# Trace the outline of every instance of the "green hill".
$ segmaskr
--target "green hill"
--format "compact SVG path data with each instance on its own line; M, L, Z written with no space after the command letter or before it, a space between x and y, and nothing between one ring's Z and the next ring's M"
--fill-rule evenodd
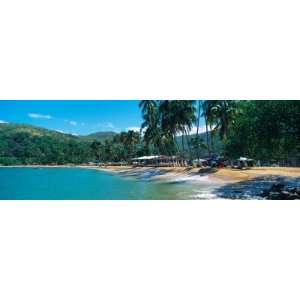
M80 163L85 162L92 158L92 155L90 149L90 142L82 140L81 138L69 134L65 134L54 131L28 125L6 124L0 124L0 164L8 165L17 164L51 164Z
M215 134L214 138L213 139L213 147L214 151L212 151L216 154L221 154L223 150L223 145L218 134ZM199 134L200 140L201 138L205 145L207 144L207 137L205 132ZM209 155L207 149L201 149L199 154L202 157ZM177 139L177 143L179 146L180 150L182 150L182 136L178 136ZM184 138L184 148L187 149L188 149L186 138ZM210 132L208 136L208 142L210 146L211 144L211 139ZM189 139L191 140L196 137L196 134L192 134L194 135L190 135ZM195 152L194 154L196 156L197 156Z
M106 140L110 141L114 138L113 137L117 135L117 133L110 131L106 132L98 132L85 136L80 136L88 140L96 140L102 142L104 142Z

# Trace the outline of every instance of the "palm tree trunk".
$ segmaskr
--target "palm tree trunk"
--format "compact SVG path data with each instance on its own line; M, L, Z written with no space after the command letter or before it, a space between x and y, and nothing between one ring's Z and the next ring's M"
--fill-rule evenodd
M173 136L174 143L176 147L176 154L180 152L180 150L176 137L176 135Z
M205 113L205 121L206 133L206 137L207 149L210 157L211 154L209 142L209 138L208 127L208 123L207 116Z
M197 133L196 135L198 143L199 141L199 130L200 124L201 108L201 100L198 100L198 112L197 127ZM200 158L200 153L199 146L197 146L197 157L199 161Z
M200 122L201 108L201 102L199 99L198 104L198 112L197 127L197 139L199 136L199 132Z
M212 126L210 124L210 136L211 150L212 154L214 154L214 140L212 139L214 139L212 130Z
M189 135L186 129L185 130L186 137L188 149L190 156L191 157L192 157L191 148L190 146Z

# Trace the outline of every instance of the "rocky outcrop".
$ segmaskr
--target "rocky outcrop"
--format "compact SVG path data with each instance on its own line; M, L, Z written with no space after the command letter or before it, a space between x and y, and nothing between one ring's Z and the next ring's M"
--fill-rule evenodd
M294 200L299 199L300 201L300 187L295 187L291 188L282 183L275 183L277 184L273 184L271 188L267 190L264 190L261 196L264 198L272 200Z

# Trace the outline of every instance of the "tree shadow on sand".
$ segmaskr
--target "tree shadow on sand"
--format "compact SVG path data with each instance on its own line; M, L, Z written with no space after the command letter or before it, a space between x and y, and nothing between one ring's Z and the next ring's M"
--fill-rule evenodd
M168 170L163 170L156 168L153 167L146 170L143 170L139 168L137 168L121 171L117 174L120 176L129 178L132 177L142 180L147 180L153 178L153 177L163 175L168 173L172 171Z
M217 197L230 199L264 199L262 196L263 191L269 189L276 183L282 183L288 188L300 187L300 177L277 176L273 175L267 176L261 176L254 179L236 183L227 184L223 186L216 189L215 193Z

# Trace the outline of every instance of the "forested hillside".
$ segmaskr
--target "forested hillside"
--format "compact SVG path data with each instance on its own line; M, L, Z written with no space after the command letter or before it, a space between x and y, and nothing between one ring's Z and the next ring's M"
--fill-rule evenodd
M81 140L80 138L70 135L63 134L58 132L30 126L26 125L4 124L0 124L0 164L10 165L15 164L51 164L80 163L88 160L92 157L89 145L89 143Z
M106 140L110 141L114 138L113 137L117 135L117 133L115 132L110 131L106 132L98 132L91 134L90 134L86 136L80 136L83 138L87 140L96 140L101 142L105 142Z

